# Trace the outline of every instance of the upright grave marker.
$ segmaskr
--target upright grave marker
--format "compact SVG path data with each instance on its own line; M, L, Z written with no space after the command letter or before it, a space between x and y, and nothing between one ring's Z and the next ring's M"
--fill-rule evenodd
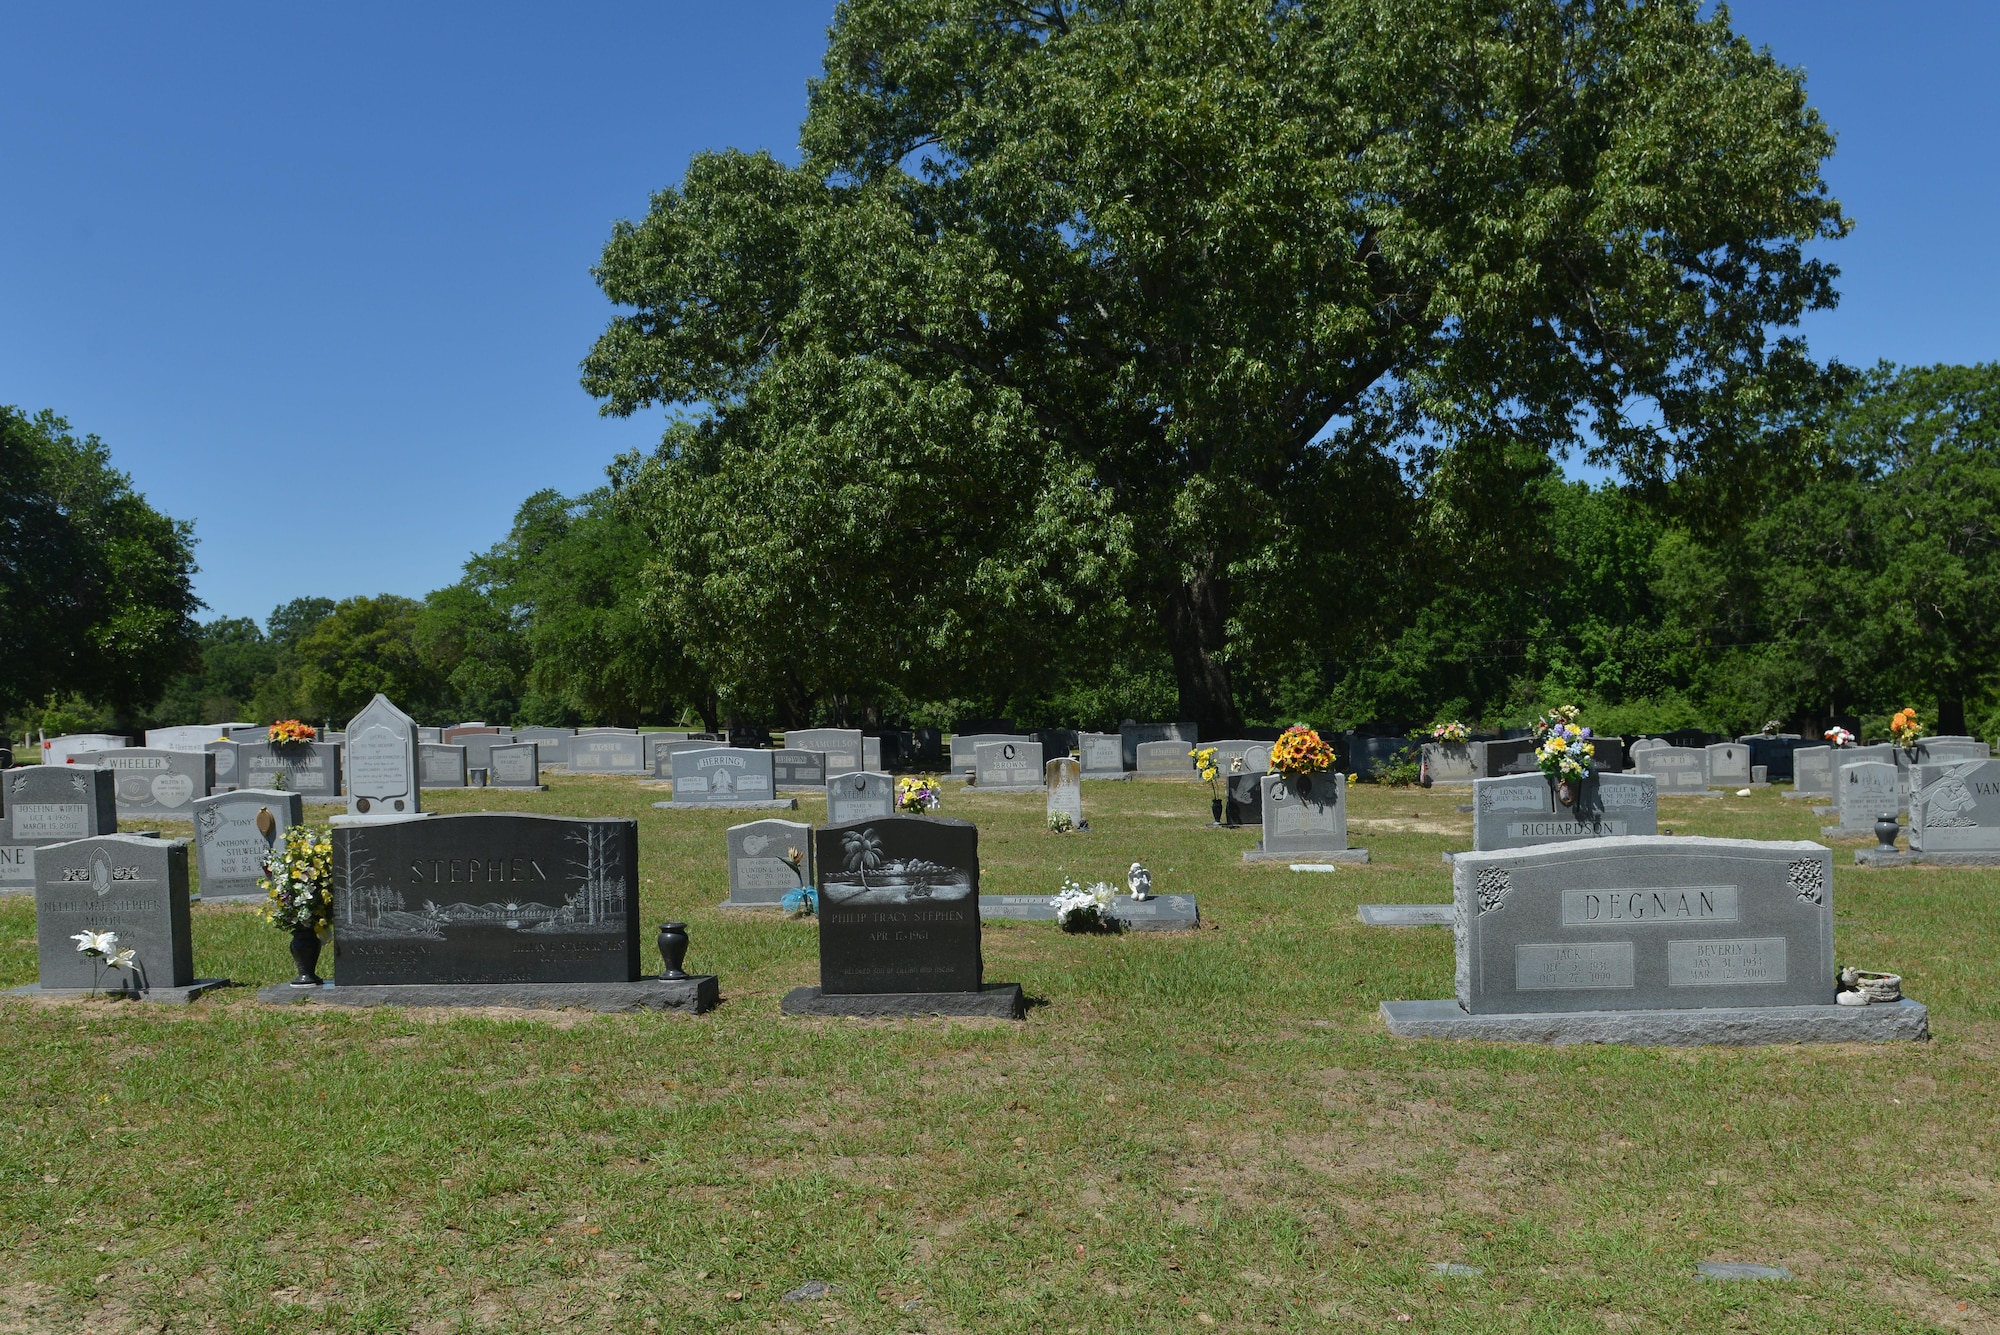
M551 727L531 727L518 728L515 733L519 742L536 742L539 748L538 757L542 767L562 767L567 765L567 744L575 734L574 729Z
M1072 829L1082 829L1084 825L1081 791L1082 772L1080 762L1074 758L1066 756L1048 760L1044 766L1046 793L1046 815L1052 822L1059 816L1066 817Z
M1938 764L1919 765L1913 770L1910 810L1909 848L1927 861L1987 865L2000 862L2000 760L1972 759Z
M1902 809L1902 791L1896 766L1887 762L1865 761L1840 766L1835 804L1840 824L1822 828L1822 834L1829 837L1873 837L1876 820L1883 814L1898 815Z
M545 788L541 781L539 753L539 744L534 742L518 742L493 746L489 752L488 766L489 784L494 787L541 791Z
M257 884L264 874L263 860L291 827L304 823L303 800L299 795L274 791L237 790L196 800L194 820L196 856L203 901L267 898Z
M115 775L109 770L90 766L46 764L0 770L0 867L0 892L34 893L36 882L36 851L38 847L113 833L117 830Z
M1137 777L1194 780L1197 776L1189 751L1196 749L1195 745L1171 740L1140 743L1137 747L1134 772Z
M1705 747L1708 782L1714 786L1738 788L1751 784L1751 751L1747 744L1740 742L1725 742Z
M1118 733L1078 733L1078 748L1081 759L1081 774L1084 779L1101 780L1122 780L1130 777L1123 763L1122 738Z
M332 802L341 797L341 748L337 745L319 742L277 745L266 740L240 743L238 747L238 786L297 792L309 801Z
M228 980L195 978L189 927L188 841L112 834L39 848L35 885L39 984L13 989L17 993L69 994L112 993L145 1000L187 1002ZM134 951L131 968L111 970L80 951L74 937L83 932L116 934L114 949Z
M641 775L646 773L644 739L633 733L594 731L582 731L567 743L568 766L571 773Z
M1041 745L1036 742L995 741L980 744L975 753L975 786L981 791L1022 792L1039 790L1043 787L1044 761Z
M734 826L727 831L729 894L721 908L780 908L785 895L814 884L812 828L809 824L772 818Z
M467 749L462 746L421 741L418 745L418 758L420 787L429 789L464 788L468 785Z
M1661 796L1674 795L1706 794L1709 787L1706 750L1661 745L1638 753L1634 760L1636 770L1640 773L1653 775L1658 781L1658 791Z
M1657 778L1647 774L1595 774L1578 787L1575 805L1562 807L1547 776L1539 773L1474 781L1474 851L1527 847L1547 843L1657 833Z
M209 795L213 782L213 757L205 751L186 751L149 748L126 748L114 751L88 752L76 758L79 764L100 766L114 773L118 814L135 818L162 817L191 820L193 800Z
M796 798L776 798L773 775L772 751L711 746L705 749L678 751L672 755L673 799L653 804L660 809L796 809Z
M1198 726L1190 722L1142 724L1127 722L1120 725L1122 764L1128 770L1139 770L1139 747L1147 743L1170 742L1180 743L1180 753L1184 759L1186 752L1197 745L1199 734Z
M1428 776L1433 783L1469 783L1479 777L1468 743L1430 742L1422 745L1423 759Z
M888 774L857 771L833 776L827 780L826 791L830 823L837 824L885 817L893 813L895 808L895 782Z
M837 775L862 770L864 766L864 744L866 740L859 729L789 729L785 735L786 748L821 752L825 754L826 774L829 779Z
M1260 848L1243 853L1245 862L1280 861L1314 864L1326 862L1368 862L1368 850L1348 848L1346 785L1344 775L1331 771L1295 779L1279 774L1261 775L1263 836Z
M1028 743L1034 739L1024 735L1011 733L955 733L949 742L950 768L955 776L969 781L975 778L977 747L990 742Z
M353 819L376 819L421 814L417 730L413 719L378 692L348 725L347 762L348 818Z
M822 789L828 784L825 753L785 747L773 752L774 781L778 789Z
M239 745L224 738L207 743L204 748L214 759L214 777L211 792L227 791L240 786L237 781Z

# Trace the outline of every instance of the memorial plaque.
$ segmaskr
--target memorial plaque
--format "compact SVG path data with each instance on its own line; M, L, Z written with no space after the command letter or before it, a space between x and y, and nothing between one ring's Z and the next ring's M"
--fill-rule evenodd
M673 801L679 804L698 803L721 805L747 801L768 801L774 799L772 751L724 748L711 745L707 748L675 752L672 757Z
M820 752L786 748L773 751L774 782L778 788L825 788L827 781L826 756Z
M729 895L724 907L781 907L785 894L814 883L812 829L809 824L769 818L732 827L727 832Z
M1044 779L1046 790L1046 816L1052 819L1059 814L1067 816L1073 828L1081 828L1084 824L1081 791L1081 763L1075 758L1065 756L1049 760L1044 764Z
M1346 781L1338 772L1331 771L1295 780L1276 774L1259 776L1262 792L1263 838L1261 848L1266 853L1310 853L1339 852L1347 849Z
M348 724L345 756L347 767L348 813L352 816L373 817L411 814L421 811L418 771L416 726L413 720L379 692Z
M1557 800L1555 786L1545 774L1533 774L1474 780L1474 850L1482 851L1624 835L1657 834L1657 779L1647 774L1595 774L1574 789L1578 798L1572 806L1562 806Z
M840 774L862 770L864 766L864 736L859 729L787 729L785 743L787 749L824 752L826 774L829 779Z
M193 801L209 795L213 782L213 758L205 751L184 751L147 748L127 748L118 750L85 753L77 758L77 764L94 765L110 770L114 776L117 810L121 816L191 819Z
M494 787L539 790L543 787L540 774L539 744L534 742L519 742L493 746L490 750L487 769L489 785Z
M156 988L189 986L195 982L189 928L188 841L110 834L36 849L36 923L41 987L144 993ZM116 933L116 948L135 951L134 967L128 971L106 970L79 951L72 935L87 931Z
M1019 790L1040 789L1044 782L1044 758L1040 744L1035 742L998 741L980 744L975 753L975 786L983 790Z
M1693 792L1706 792L1709 786L1706 750L1671 746L1661 746L1637 753L1633 758L1636 772L1653 775L1658 781L1658 794Z
M1083 732L1078 734L1078 747L1081 757L1082 775L1087 778L1100 777L1124 777L1122 738L1117 734Z
M1422 745L1423 758L1429 777L1433 783L1459 783L1470 782L1479 777L1468 743L1443 743L1431 742Z
M238 749L238 787L296 792L307 798L333 799L341 795L341 748L335 745L317 742L278 746L268 741L240 743Z
M2000 760L1974 759L1935 765L1918 765L1913 772L1910 811L1909 848L1916 853L1966 852L2000 852Z
M202 899L267 897L257 884L264 874L263 860L289 829L304 822L303 799L297 794L273 791L239 790L196 800L194 822L199 889Z
M456 745L427 742L419 742L418 747L418 761L421 787L434 789L451 788L464 788L468 786L468 769L466 748Z
M596 773L639 775L646 774L644 740L636 734L615 732L583 731L568 742L568 768L573 773Z
M1896 765L1884 762L1864 761L1840 766L1835 805L1839 816L1838 833L1847 836L1873 836L1876 819L1884 813L1897 815L1903 810L1902 790Z
M967 821L934 817L894 815L873 821L823 827L813 834L820 893L821 991L828 994L979 992L983 981L980 934L977 828Z
M1545 1012L1833 1005L1834 983L1831 854L1817 843L1628 836L1505 851L1460 853L1453 863L1458 951L1458 1005L1472 1015Z
M970 780L975 775L977 747L992 742L1011 742L1022 744L1032 742L1032 738L1021 734L1005 733L969 733L952 735L950 746L950 769L954 775Z
M39 846L117 832L115 776L111 770L81 765L15 767L0 773L0 784L5 784L5 802L0 804L0 845Z
M1198 744L1199 728L1192 722L1146 724L1126 723L1120 725L1122 767L1129 770L1139 770L1138 747L1148 743L1171 742L1181 743L1180 750L1182 757Z
M636 821L613 818L582 819L511 813L477 813L341 825L333 830L335 891L334 958L337 985L490 983L625 982L641 977Z
M829 822L835 824L868 820L893 814L895 807L895 782L887 773L851 772L831 777L826 782Z

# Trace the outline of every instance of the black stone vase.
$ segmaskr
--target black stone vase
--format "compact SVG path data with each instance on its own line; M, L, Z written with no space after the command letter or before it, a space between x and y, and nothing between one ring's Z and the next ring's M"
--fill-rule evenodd
M290 953L300 973L291 982L291 986L303 988L322 986L323 980L316 974L316 966L321 954L323 944L316 930L311 927L294 927L289 945Z
M1878 839L1878 851L1895 852L1897 839L1900 828L1896 813L1886 812L1879 815L1874 826L1874 831Z
M672 981L685 980L689 976L681 969L690 943L686 923L670 922L659 925L656 944L663 962L662 980Z
M1217 825L1222 824L1224 813L1224 799L1218 797L1211 800L1212 822Z

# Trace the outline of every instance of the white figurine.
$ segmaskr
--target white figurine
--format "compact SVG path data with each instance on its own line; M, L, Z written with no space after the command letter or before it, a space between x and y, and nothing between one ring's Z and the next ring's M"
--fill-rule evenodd
M1151 898L1151 874L1140 862L1134 862L1129 869L1127 881L1132 900L1145 901Z

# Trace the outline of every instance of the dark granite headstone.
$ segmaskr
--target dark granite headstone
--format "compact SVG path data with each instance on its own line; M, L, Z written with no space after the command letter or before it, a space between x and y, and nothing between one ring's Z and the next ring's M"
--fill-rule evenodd
M636 821L619 818L582 819L511 813L475 813L336 827L334 831L336 985L607 982L634 981L641 975Z
M84 989L144 993L154 989L186 987L195 983L189 926L188 842L114 834L43 847L37 850L36 918L40 979L42 989ZM116 948L135 950L135 969L127 971L104 970L78 949L72 935L83 931L116 933Z
M341 748L337 745L315 742L277 746L267 740L239 744L237 786L295 792L307 798L332 799L341 796Z
M196 800L195 806L195 843L202 899L264 897L257 883L263 875L263 860L290 827L303 823L303 800L299 795L274 791L240 790Z
M828 994L979 992L984 978L980 946L978 830L964 820L899 814L868 821L822 827L814 836L820 895L821 993Z
M1199 726L1190 722L1145 724L1133 723L1121 723L1120 730L1123 768L1129 770L1138 769L1138 748L1141 744L1169 741L1182 743L1182 753L1197 746L1199 738Z
M944 763L942 734L939 729L926 727L913 729L915 751L912 762L919 766L934 767Z

